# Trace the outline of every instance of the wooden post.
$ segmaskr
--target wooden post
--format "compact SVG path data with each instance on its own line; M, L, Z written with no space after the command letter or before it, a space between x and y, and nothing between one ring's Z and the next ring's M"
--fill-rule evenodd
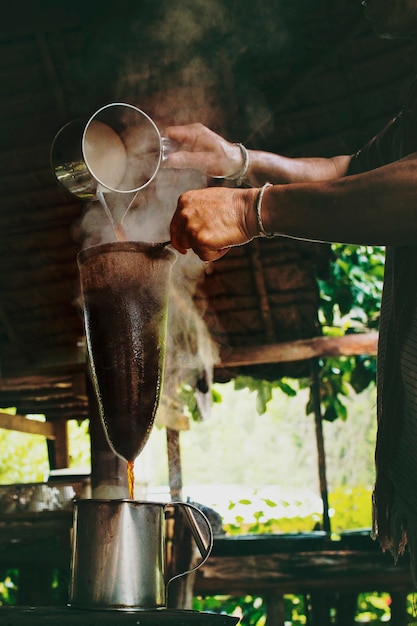
M318 454L318 460L319 480L321 496L323 504L323 530L330 535L331 527L329 514L328 493L326 470L326 462L322 421L320 394L320 389L319 366L317 359L311 359L310 362L312 382L311 389L313 400L315 420L316 438Z
M265 603L266 607L266 626L285 626L285 604L284 597L278 592L269 593L264 596Z
M52 425L54 435L54 439L47 439L48 456L49 460L50 469L58 469L67 468L69 464L68 437L67 420L60 420L49 423Z
M404 591L396 591L390 593L392 602L391 605L391 619L390 624L393 626L402 626L405 624L409 623L410 616L407 612L407 593Z
M169 478L170 494L171 500L182 500L182 473L180 449L179 435L179 431L168 428L166 430Z
M193 544L188 526L185 521L184 517L176 511L175 522L172 533L172 546L170 558L167 567L174 574L191 569L194 556ZM182 473L179 434L178 430L166 428L170 494L171 500L176 501L182 500ZM184 609L191 610L192 604L195 572L176 579L169 585L167 604L169 608Z

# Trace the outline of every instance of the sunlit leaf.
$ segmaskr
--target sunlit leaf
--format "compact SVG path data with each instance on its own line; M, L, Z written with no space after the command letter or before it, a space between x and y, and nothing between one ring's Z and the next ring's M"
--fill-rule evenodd
M262 498L266 505L272 508L277 506L277 503L267 498Z

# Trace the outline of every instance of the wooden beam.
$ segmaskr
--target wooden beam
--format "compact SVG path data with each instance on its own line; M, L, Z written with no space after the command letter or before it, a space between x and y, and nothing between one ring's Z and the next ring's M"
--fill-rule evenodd
M53 429L54 436L53 441L48 441L48 453L50 468L53 469L61 469L69 466L68 432L68 422L63 420L53 422L49 422Z
M337 592L354 590L359 593L366 589L389 591L401 589L411 593L413 588L409 565L395 566L387 564L383 556L378 557L374 552L364 550L353 552L333 552L323 551L315 553L309 552L280 555L251 555L240 557L231 556L223 557L211 556L207 561L196 573L194 588L194 595L212 595L223 594L236 596L255 595L264 595L269 592L304 595L308 592L323 590Z
M9 413L0 412L0 428L22 432L30 434L39 435L43 436L51 440L55 440L54 427L52 423L42 422L30 419L24 416L7 414Z
M221 362L215 366L219 368L271 363L300 361L317 358L347 356L376 355L377 351L378 333L373 331L368 333L353 333L338 337L324 336L290 342L278 343L262 346L251 346L233 349L228 352L224 351L221 355Z
M323 542L320 547L320 538L314 539L311 546L304 542L302 535L281 539L276 535L271 535L262 547L262 540L254 537L215 537L213 551L210 557L196 573L194 588L195 595L209 595L224 594L236 596L250 594L264 595L269 592L283 594L303 594L314 591L361 591L369 589L392 591L411 590L413 586L411 576L408 555L401 556L396 564L391 554L383 553L378 544L369 537L369 541L358 542L357 549L350 548L343 540ZM314 541L319 545L314 548Z

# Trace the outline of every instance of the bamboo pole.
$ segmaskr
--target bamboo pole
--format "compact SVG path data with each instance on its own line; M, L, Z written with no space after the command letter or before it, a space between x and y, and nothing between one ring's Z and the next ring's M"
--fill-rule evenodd
M322 422L320 395L320 380L319 376L320 368L317 359L310 360L311 374L311 390L313 399L315 422L315 427L318 457L318 466L320 490L323 503L323 530L330 535L331 531L328 498L328 491L326 471L326 459L324 441Z

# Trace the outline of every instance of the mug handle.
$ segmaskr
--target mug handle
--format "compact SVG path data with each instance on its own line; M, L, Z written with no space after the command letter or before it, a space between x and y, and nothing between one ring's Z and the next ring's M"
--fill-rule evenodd
M179 151L180 147L179 143L166 137L161 136L161 163L165 163L170 155L175 152Z
M187 527L191 532L193 538L201 557L201 561L191 568L170 577L166 580L166 586L176 579L189 574L201 567L207 560L211 552L213 545L213 533L211 525L205 514L196 507L188 503L180 502L170 502L164 506L167 521L175 519L175 512L169 512L170 507L178 509L182 515ZM175 532L166 531L167 540L175 541Z

